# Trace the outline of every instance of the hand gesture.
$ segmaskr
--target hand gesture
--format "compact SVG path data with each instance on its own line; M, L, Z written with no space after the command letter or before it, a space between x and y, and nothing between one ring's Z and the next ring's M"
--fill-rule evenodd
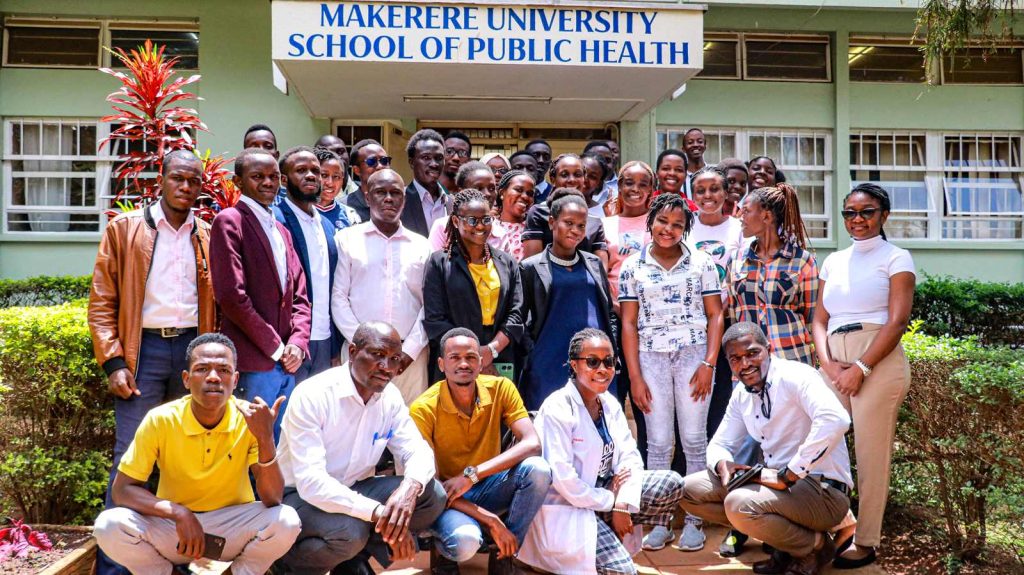
M236 404L241 412L249 430L259 440L264 440L269 437L273 442L273 430L281 405L285 400L284 396L279 396L271 407L258 395L253 402L237 402Z
M115 371L108 376L108 389L111 394L126 400L132 397L142 395L137 387L135 379L128 368L122 368Z
M302 350L297 346L293 344L288 344L285 347L282 355L280 361L286 373L295 373L302 364L304 354Z
M712 388L714 369L702 363L698 367L691 378L689 383L691 388L691 398L696 401L703 401L710 395Z
M175 527L179 540L176 549L180 555L194 559L201 558L205 550L205 541L203 528L194 513L182 506L176 506L174 517Z
M473 487L472 481L467 477L461 475L449 479L442 484L447 496L449 505L456 499L460 497Z
M406 478L388 499L376 522L375 529L390 546L399 543L403 537L408 536L408 528L418 495L418 484L413 480Z
M642 376L638 374L632 374L630 378L631 385L630 388L630 395L632 404L643 413L647 414L651 413L652 407L652 396L648 386Z
M736 471L740 471L750 469L750 466L733 462L732 461L722 460L716 467L716 471L720 478L723 487L727 486L733 475Z

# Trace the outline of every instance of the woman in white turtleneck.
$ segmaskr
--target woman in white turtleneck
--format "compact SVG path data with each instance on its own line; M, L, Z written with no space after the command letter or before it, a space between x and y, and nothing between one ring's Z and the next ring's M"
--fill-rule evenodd
M812 335L823 375L853 418L860 506L857 524L840 530L836 538L841 551L832 565L838 568L855 568L875 562L889 485L891 457L898 410L910 386L910 368L900 343L910 317L916 274L910 253L887 242L882 228L890 212L890 200L887 192L876 184L860 184L845 198L842 213L846 229L853 239L853 245L827 257L820 271L821 301L813 317Z

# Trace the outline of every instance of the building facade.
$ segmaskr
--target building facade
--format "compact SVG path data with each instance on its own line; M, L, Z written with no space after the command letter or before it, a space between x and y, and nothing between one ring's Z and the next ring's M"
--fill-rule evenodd
M556 151L579 151L591 137L617 138L624 158L652 161L662 148L681 147L682 133L694 126L706 131L709 163L727 157L772 156L801 193L801 205L819 257L850 244L839 216L842 198L857 181L879 181L893 196L893 212L886 230L893 241L912 250L919 269L931 274L1024 282L1024 160L1024 59L1020 47L1007 46L992 53L973 52L925 71L912 39L916 3L896 0L749 2L713 0L701 4L666 1L607 3L538 1L530 6L506 1L441 3L433 33L426 2L327 3L298 0L131 0L98 0L86 3L41 0L5 0L2 6L4 48L0 71L0 160L0 277L89 273L110 202L114 156L97 146L111 128L97 119L111 110L104 97L118 87L114 79L95 68L112 64L104 46L133 47L149 37L183 58L181 67L202 75L195 105L211 133L198 134L199 148L228 156L239 153L244 129L257 122L273 127L282 150L334 132L349 142L375 136L404 167L404 143L417 128L459 129L474 138L474 157L490 151L512 152L537 136L549 139ZM475 56L441 64L446 37L475 38ZM578 51L562 54L558 41L579 37ZM402 39L408 40L408 61L402 62ZM625 46L632 35L648 43Z

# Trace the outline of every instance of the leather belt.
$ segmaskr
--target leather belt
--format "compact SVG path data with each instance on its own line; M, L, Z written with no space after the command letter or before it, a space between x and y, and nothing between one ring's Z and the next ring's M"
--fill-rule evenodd
M838 491L847 496L849 496L849 492L850 490L848 485L842 482L827 478L822 477L820 481L824 485L832 488Z
M832 332L832 334L838 334L849 333L864 330L862 323L854 323L841 326Z
M163 338L167 338L168 339L190 334L195 332L198 329L195 327L191 327L187 328L142 328L143 333L158 335Z

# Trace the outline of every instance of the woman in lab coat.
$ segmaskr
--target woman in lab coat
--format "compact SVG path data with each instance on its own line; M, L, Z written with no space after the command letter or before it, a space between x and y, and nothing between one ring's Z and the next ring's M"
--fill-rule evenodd
M615 397L607 392L615 372L614 349L607 333L587 327L574 335L569 346L570 379L564 387L550 395L541 406L536 422L545 458L551 466L553 483L543 507L536 517L518 555L519 560L536 569L561 575L606 574L637 574L631 555L639 550L642 534L640 525L667 526L683 495L683 479L671 470L646 471L622 409Z

